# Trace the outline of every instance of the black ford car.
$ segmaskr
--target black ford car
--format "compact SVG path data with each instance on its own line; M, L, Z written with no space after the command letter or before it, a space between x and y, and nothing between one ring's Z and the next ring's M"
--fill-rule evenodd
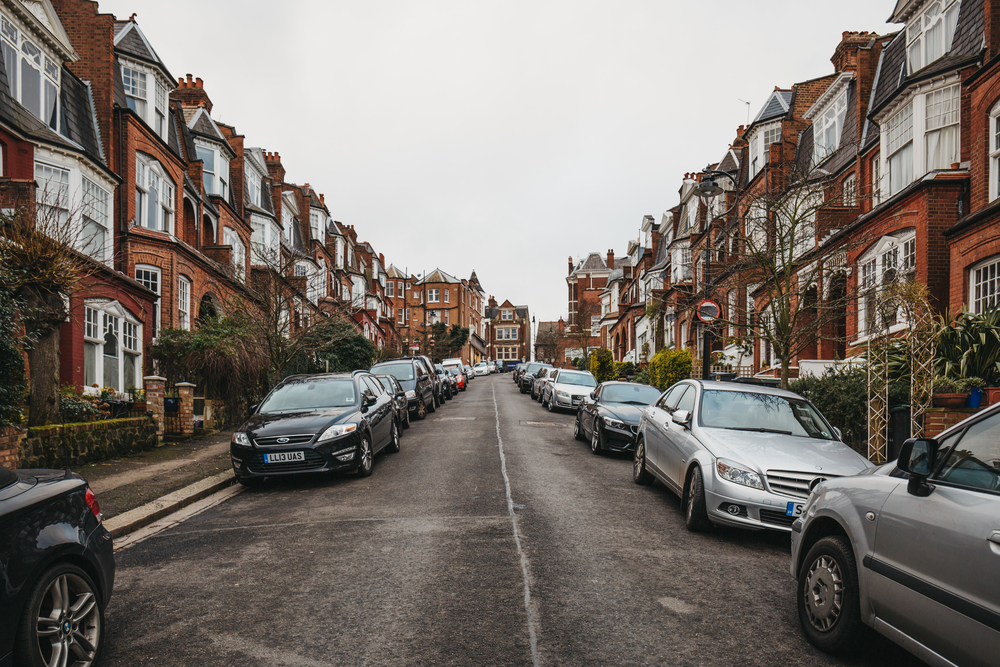
M643 384L613 381L601 383L593 392L580 401L574 427L574 436L579 440L589 440L593 454L600 454L606 451L633 451L639 422L645 408L655 402L662 393L658 388Z
M79 475L63 470L11 470L0 466L0 583L0 666L69 664L88 667L96 660L104 639L104 611L111 597L115 573L112 538L102 523L100 507L92 491Z
M279 383L255 409L249 420L234 433L231 443L231 455L235 476L241 484L250 485L265 477L302 473L357 470L360 476L371 475L374 455L383 449L394 452L399 451L400 441L399 426L394 414L393 399L375 376L366 371L349 373L292 376Z

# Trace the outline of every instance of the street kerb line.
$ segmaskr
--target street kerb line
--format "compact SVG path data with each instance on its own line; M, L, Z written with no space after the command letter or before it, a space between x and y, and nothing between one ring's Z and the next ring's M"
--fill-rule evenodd
M158 520L146 526L115 540L114 551L119 552L147 539L169 528L173 527L194 516L221 503L245 489L240 485L232 485Z
M524 587L524 601L526 613L533 667L539 667L540 663L537 648L537 638L532 610L527 557L523 550L520 540L516 516L512 499L510 482L507 471L502 438L500 430L499 411L496 399L495 384L491 383L496 423L496 431L502 475L504 479L508 512L511 522L515 544L520 558Z

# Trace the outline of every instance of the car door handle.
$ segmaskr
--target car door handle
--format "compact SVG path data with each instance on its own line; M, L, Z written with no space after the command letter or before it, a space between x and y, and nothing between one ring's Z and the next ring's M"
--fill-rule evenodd
M1000 531L994 531L989 538L986 539L991 542L1000 545Z

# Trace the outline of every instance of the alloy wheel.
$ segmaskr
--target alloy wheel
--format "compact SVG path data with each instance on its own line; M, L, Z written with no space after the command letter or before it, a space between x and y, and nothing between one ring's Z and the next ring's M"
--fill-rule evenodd
M808 620L816 630L827 632L835 626L840 617L843 607L845 587L840 567L835 559L827 555L822 555L813 562L803 585L803 593Z
M644 441L639 441L636 446L634 458L634 477L637 481L644 471Z
M58 576L51 582L43 595L35 626L38 650L46 665L70 665L85 667L91 665L96 656L101 630L101 619L96 596L89 583L76 574L66 573Z
M371 445L369 440L367 436L362 437L359 449L359 455L360 459L359 470L363 474L368 474L372 468L372 454Z

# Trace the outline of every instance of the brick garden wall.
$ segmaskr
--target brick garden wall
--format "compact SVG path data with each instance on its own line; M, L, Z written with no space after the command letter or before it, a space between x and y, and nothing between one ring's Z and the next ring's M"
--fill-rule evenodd
M73 466L120 456L125 456L152 449L157 445L157 431L155 422L147 417L107 420L87 423L38 427L29 428L21 447L20 468L61 468L67 464L67 457L63 448L68 446L68 462Z
M19 467L20 451L22 441L25 436L24 432L11 427L0 428L0 465L9 468L14 469Z

